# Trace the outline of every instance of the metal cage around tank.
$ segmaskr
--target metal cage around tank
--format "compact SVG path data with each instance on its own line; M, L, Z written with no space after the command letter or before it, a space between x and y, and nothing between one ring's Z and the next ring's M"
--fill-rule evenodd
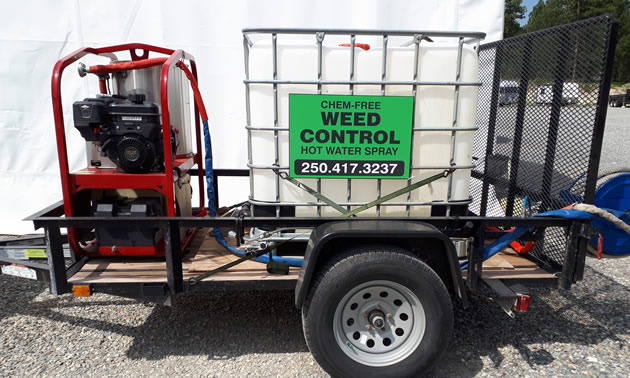
M426 127L418 128L413 117L410 164L413 160L413 138L419 132L451 132L450 149L450 164L442 166L410 165L411 175L406 184L411 185L414 172L430 170L472 169L474 165L455 165L455 135L460 132L474 132L478 127L461 127L458 122L460 87L469 86L479 87L482 83L478 81L461 81L462 52L464 44L469 44L477 48L486 33L474 32L372 30L320 29L273 29L258 28L243 30L243 38L245 69L246 119L248 158L248 167L250 171L250 202L254 205L275 205L275 215L280 216L282 206L317 206L317 216L321 216L321 208L328 205L318 199L311 202L289 202L281 200L280 189L280 175L275 174L275 201L269 202L257 201L254 197L254 169L286 171L290 170L288 166L280 166L279 132L289 132L289 127L278 127L279 112L278 87L285 85L311 85L317 89L316 94L322 94L322 85L347 86L349 95L353 95L355 86L369 85L380 86L380 95L384 97L388 86L411 86L415 109L418 86L448 86L454 88L453 115L451 124L438 127ZM317 49L317 77L312 80L278 80L278 35L310 36ZM455 80L449 81L418 81L419 56L421 44L430 42L432 37L457 44L457 58ZM382 56L381 79L376 81L356 80L355 75L355 48L359 45L356 41L357 36L377 38L382 42ZM350 65L348 80L323 80L323 53L326 36L343 37L347 42ZM407 81L387 80L387 55L390 37L402 37L406 39L402 46L414 45L413 80ZM273 87L273 125L253 125L251 121L250 84L263 84ZM272 71L267 79L250 79L250 48L254 45L251 37L255 35L271 40ZM255 165L252 159L252 131L273 133L274 147L274 165ZM447 201L413 202L409 191L406 201L388 201L376 206L376 215L381 216L380 207L385 206L405 206L409 218L411 206L426 206L439 205L445 208L445 215L450 215L452 205L467 205L470 201L451 201L452 175L448 178ZM361 206L367 203L352 200L352 186L358 179L348 178L346 182L346 201L337 203L349 210L353 206ZM382 193L382 179L376 179L377 198L389 193ZM316 192L322 192L322 178L317 178Z

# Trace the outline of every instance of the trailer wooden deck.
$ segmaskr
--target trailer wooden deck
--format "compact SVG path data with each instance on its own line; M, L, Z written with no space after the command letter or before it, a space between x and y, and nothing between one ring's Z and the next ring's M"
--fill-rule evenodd
M135 283L144 282L150 283L165 282L167 269L164 259L156 258L108 258L92 258L73 276L67 281L71 284ZM231 262L239 258L216 243L213 237L208 236L208 229L200 229L192 242L189 253L183 258L183 279L187 280ZM508 248L484 262L483 269L483 277L493 279L555 279L555 276L540 268L533 262L525 258ZM248 281L297 281L299 268L290 268L288 275L277 275L267 273L265 265L251 261L246 261L225 271L206 278L203 281L225 282ZM465 277L466 271L462 271Z
M114 283L159 282L166 282L166 264L163 258L94 258L89 261L72 277L67 281L71 284ZM208 236L208 229L201 229L197 233L190 247L190 252L184 256L182 263L184 281L238 259L237 257L218 244L213 237ZM291 268L288 275L277 275L267 273L265 264L261 264L253 261L246 261L225 271L206 278L204 281L227 281L280 280L297 281L299 268Z

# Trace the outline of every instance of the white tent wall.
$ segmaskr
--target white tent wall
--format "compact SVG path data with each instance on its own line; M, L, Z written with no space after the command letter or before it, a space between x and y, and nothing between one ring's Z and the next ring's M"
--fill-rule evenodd
M51 101L51 71L58 59L83 46L97 47L132 42L139 42L172 48L181 48L194 55L198 63L199 83L209 113L216 168L246 168L246 148L242 37L241 28L248 27L354 28L414 30L456 30L479 31L487 33L486 42L502 39L504 0L429 0L349 1L329 0L307 1L244 1L185 1L109 0L105 2L70 0L23 0L18 2L4 1L0 3L0 187L0 234L17 234L33 232L32 224L20 219L62 198ZM85 143L73 126L71 108L73 102L96 94L98 89L96 80L79 78L73 65L66 70L62 84L66 136L71 170L83 168L86 164ZM221 203L232 203L247 198L247 185L236 185L235 181L224 180L230 190L222 192Z

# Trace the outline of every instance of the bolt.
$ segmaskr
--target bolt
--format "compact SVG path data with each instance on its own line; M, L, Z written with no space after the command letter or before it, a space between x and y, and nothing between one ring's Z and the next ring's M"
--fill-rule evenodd
M366 329L369 331L373 328L369 325L366 325Z
M363 314L366 319L368 316L368 315L369 314L365 313Z
M393 318L392 317L391 313L389 313L385 316L389 319Z
M376 309L380 311L381 309L382 311L382 308L379 304L378 306L377 304Z

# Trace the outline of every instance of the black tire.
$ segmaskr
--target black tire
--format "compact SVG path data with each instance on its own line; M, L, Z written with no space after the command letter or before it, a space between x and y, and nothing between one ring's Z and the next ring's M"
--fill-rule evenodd
M378 377L391 376L396 377L417 376L428 373L441 356L450 341L453 328L453 310L449 294L444 284L436 273L425 263L404 249L385 245L372 245L353 248L342 252L320 270L316 276L302 309L302 316L305 339L310 350L317 362L332 376L351 377ZM397 285L401 285L411 291L418 299L424 312L425 320L424 333L415 349L411 349L402 360L386 366L369 366L353 359L341 349L333 330L335 313L340 303L352 290L373 281L378 282L392 282Z

